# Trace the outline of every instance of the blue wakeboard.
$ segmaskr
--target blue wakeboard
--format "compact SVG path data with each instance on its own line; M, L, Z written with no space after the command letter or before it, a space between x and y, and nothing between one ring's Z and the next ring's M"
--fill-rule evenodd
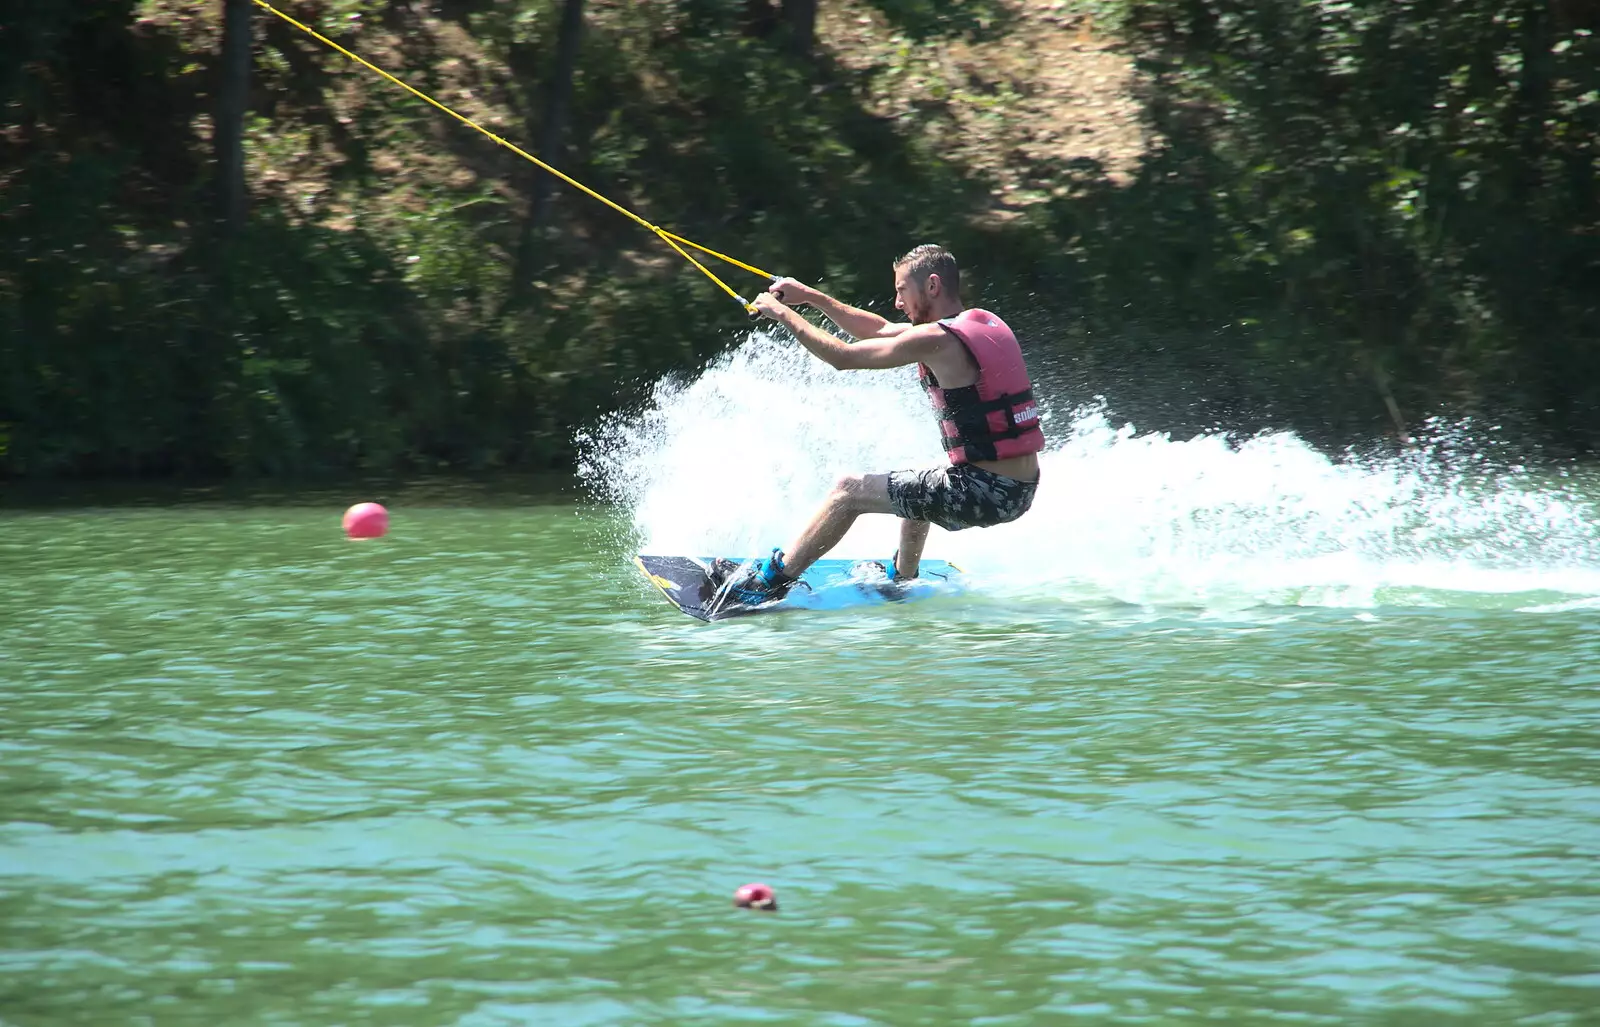
M832 610L914 600L940 594L951 594L961 591L960 569L944 561L922 560L919 578L904 582L891 581L887 570L890 560L875 561L840 559L821 559L808 568L784 598L756 606L744 605L729 598L724 587L730 573L754 560L639 555L634 561L650 582L680 611L705 622L752 614L793 610Z

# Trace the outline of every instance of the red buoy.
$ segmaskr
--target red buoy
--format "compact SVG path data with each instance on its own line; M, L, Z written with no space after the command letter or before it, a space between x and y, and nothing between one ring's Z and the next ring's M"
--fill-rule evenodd
M733 904L737 907L773 912L779 910L775 892L769 885L762 883L751 883L742 886L736 890Z
M363 502L350 507L345 513L343 519L343 527L348 537L360 539L382 537L388 531L388 512L382 505L370 502Z

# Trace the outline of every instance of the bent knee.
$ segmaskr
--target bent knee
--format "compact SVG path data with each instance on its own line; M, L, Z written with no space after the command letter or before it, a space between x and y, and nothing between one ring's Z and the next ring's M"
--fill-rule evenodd
M830 494L830 502L857 513L882 512L888 505L886 475L845 475L836 481Z
M836 480L829 495L830 501L837 505L853 506L863 490L863 477L858 475L845 475Z

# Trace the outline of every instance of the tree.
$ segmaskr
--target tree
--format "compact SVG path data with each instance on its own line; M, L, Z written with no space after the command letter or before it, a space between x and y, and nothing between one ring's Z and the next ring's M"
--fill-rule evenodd
M815 44L815 29L818 10L817 0L783 0L782 13L789 30L791 46L800 54L810 54Z
M577 59L581 43L584 18L584 0L565 0L558 35L556 64L545 88L545 105L538 136L538 156L553 166L560 167ZM552 176L542 169L532 169L527 213L521 225L510 294L513 299L524 299L535 269L538 235L543 226L553 185Z
M251 23L252 9L250 0L223 0L224 17L218 95L213 136L213 148L216 171L215 185L218 222L225 236L236 234L243 224L247 213L248 199L244 173L243 146L244 120L247 112L252 54Z

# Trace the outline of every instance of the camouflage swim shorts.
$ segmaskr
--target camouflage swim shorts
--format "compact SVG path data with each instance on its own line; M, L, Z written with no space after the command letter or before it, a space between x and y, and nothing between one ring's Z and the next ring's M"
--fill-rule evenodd
M1002 476L965 464L915 471L889 472L887 485L890 502L896 514L906 519L926 521L952 531L970 527L987 527L1015 520L1031 507L1038 481L1024 481Z

